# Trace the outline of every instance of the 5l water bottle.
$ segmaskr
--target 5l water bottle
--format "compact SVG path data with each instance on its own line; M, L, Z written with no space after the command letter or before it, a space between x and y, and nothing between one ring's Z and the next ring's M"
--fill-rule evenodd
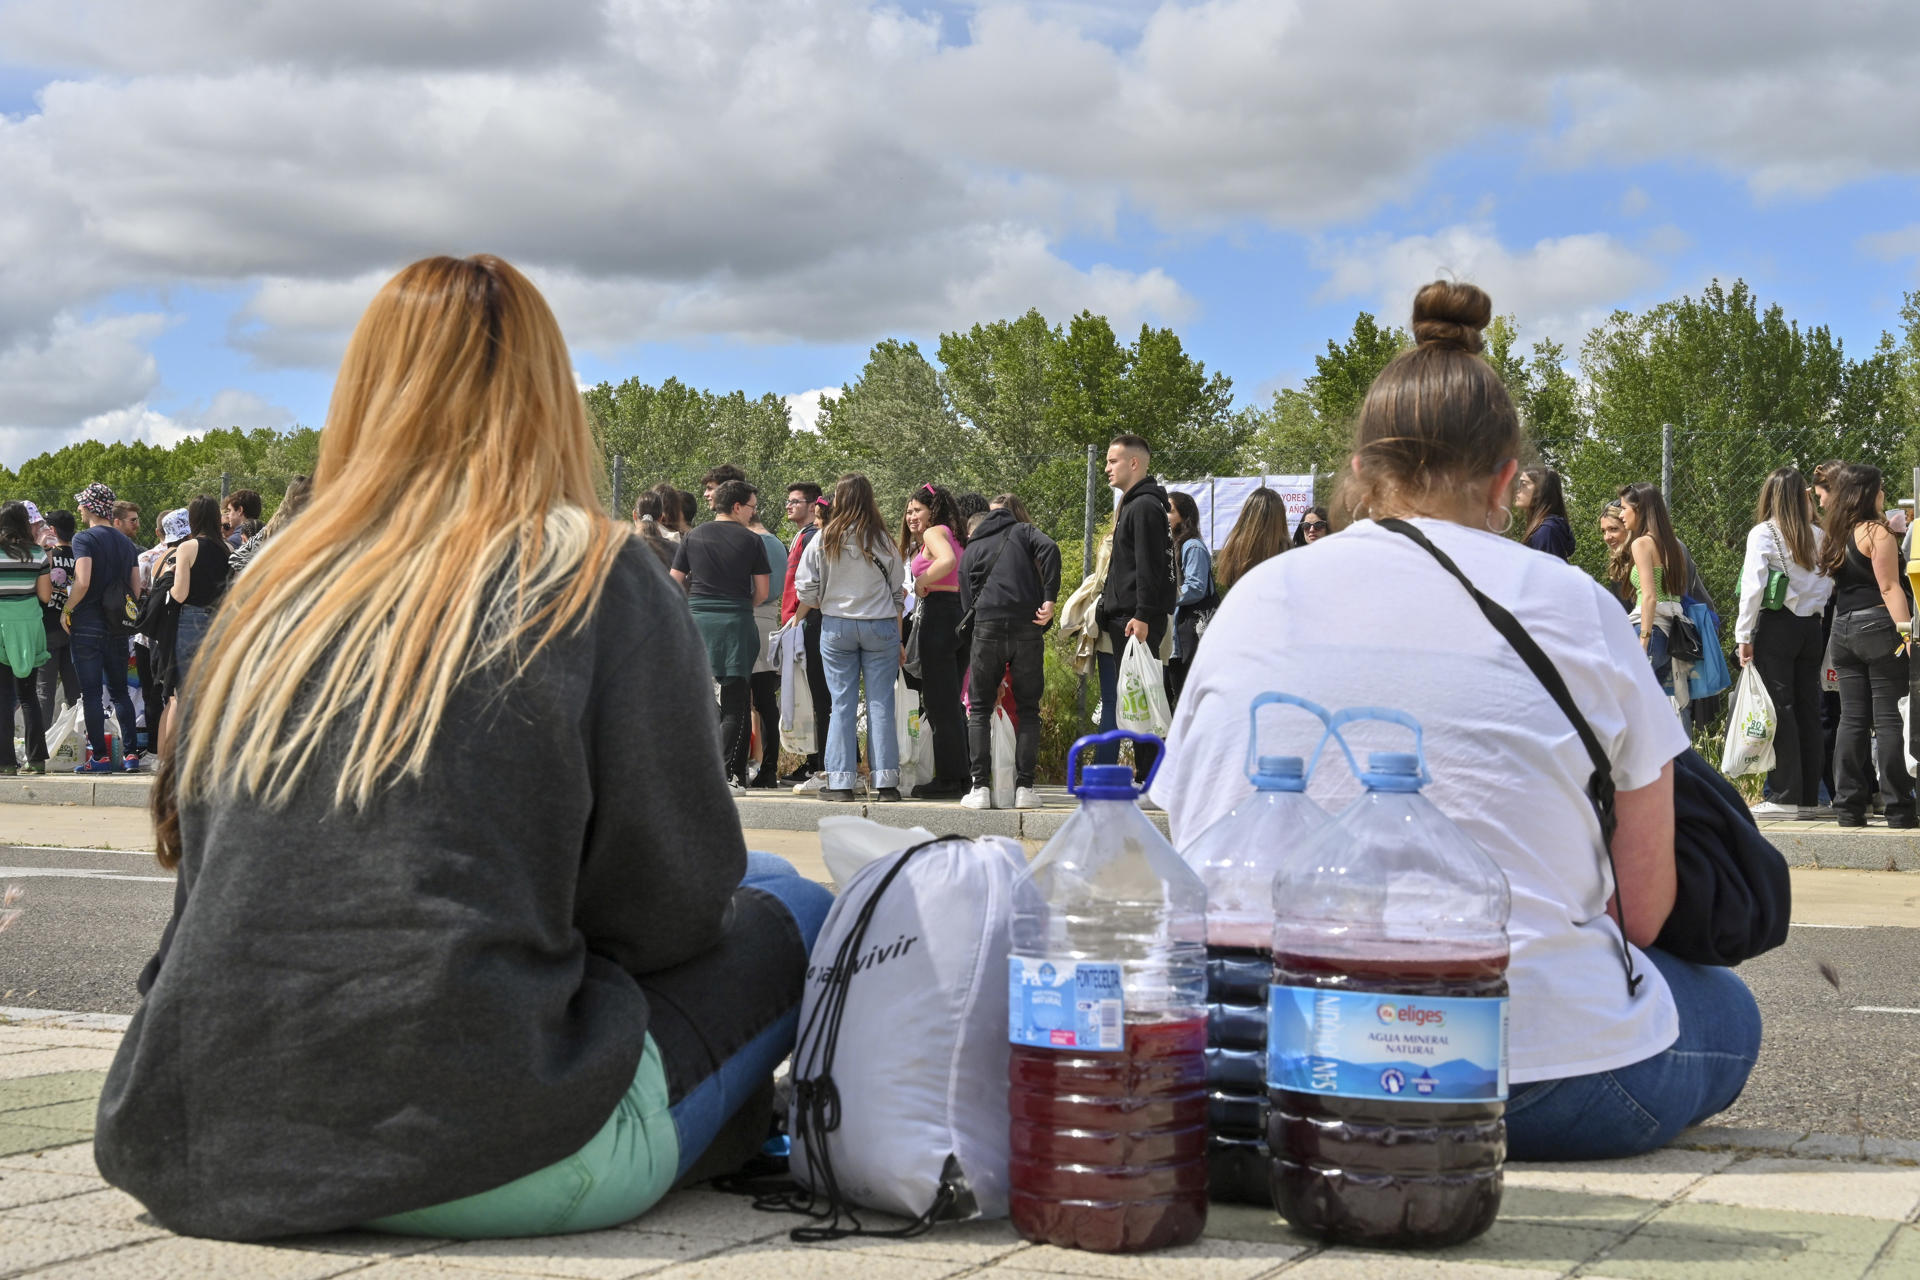
M1274 919L1273 882L1281 860L1304 846L1330 821L1326 812L1305 794L1310 773L1302 757L1259 755L1259 712L1269 706L1295 706L1311 713L1325 726L1329 715L1320 707L1290 695L1267 693L1252 702L1246 774L1257 790L1207 829L1181 853L1207 889L1207 925L1209 1142L1208 1153L1210 1196L1216 1201L1271 1205L1267 1145L1267 1027Z
M1076 741L1069 762L1069 787L1081 804L1014 885L1010 966L1011 1220L1029 1241L1107 1252L1134 1252L1190 1242L1202 1234L1207 1214L1206 1120L1205 890L1139 807L1131 768L1115 764L1077 769L1082 749L1110 741L1157 742L1151 736L1117 732Z
M1275 1206L1294 1226L1327 1239L1378 1245L1434 1247L1471 1239L1493 1224L1501 1197L1505 1134L1509 888L1504 874L1482 849L1418 792L1427 777L1418 723L1403 713L1363 708L1336 713L1330 728L1366 790L1305 849L1283 863L1274 883L1275 927L1269 1038L1271 1180ZM1339 729L1360 719L1392 722L1414 731L1414 753L1373 753L1360 770Z

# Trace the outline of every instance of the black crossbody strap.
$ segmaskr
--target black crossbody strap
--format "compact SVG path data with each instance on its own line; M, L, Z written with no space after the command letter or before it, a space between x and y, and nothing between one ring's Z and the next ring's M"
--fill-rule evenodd
M1614 783L1610 759L1575 702L1556 666L1510 612L1480 591L1452 560L1415 527L1401 519L1388 518L1375 521L1382 527L1406 537L1426 551L1466 589L1487 619L1520 657L1573 726L1593 765L1587 791L1600 827L1609 870L1619 908L1619 942L1630 997L1636 994L1642 977L1636 973L1631 953L1624 936L1624 889L1615 865L1612 844L1617 825Z

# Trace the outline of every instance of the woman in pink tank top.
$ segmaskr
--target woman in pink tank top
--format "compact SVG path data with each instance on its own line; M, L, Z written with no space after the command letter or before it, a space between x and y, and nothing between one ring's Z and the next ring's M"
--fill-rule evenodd
M920 695L932 736L935 771L934 779L915 790L916 797L930 799L960 799L970 789L965 714L961 699L961 684L968 656L960 644L959 560L964 546L964 522L949 490L929 483L917 488L907 501L899 548L913 575L912 590L922 602L916 612L921 658Z

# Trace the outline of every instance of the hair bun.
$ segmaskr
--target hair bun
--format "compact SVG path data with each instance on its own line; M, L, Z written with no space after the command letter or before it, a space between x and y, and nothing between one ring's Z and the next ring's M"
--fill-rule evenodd
M1483 347L1481 332L1492 319L1492 304L1489 295L1477 286L1463 282L1435 281L1422 287L1415 296L1412 318L1412 334L1421 347L1435 346L1479 353Z

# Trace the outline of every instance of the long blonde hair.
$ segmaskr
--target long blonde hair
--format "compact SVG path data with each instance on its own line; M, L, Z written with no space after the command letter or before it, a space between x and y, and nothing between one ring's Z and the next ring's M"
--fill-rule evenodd
M332 799L336 807L366 807L381 787L423 772L455 687L479 669L505 659L519 675L549 641L588 620L626 535L599 507L596 485L601 468L561 331L543 297L522 274L497 257L427 258L404 269L380 290L359 322L342 362L321 443L311 507L263 547L255 564L232 587L190 675L187 693L198 714L177 751L177 795L164 776L156 788L156 815L177 859L177 802L207 795L251 795L281 805L333 741L346 742Z
M1785 545L1782 549L1804 568L1814 570L1817 558L1815 543L1811 492L1802 474L1795 468L1789 466L1775 469L1764 483L1756 505L1755 523L1774 522Z

